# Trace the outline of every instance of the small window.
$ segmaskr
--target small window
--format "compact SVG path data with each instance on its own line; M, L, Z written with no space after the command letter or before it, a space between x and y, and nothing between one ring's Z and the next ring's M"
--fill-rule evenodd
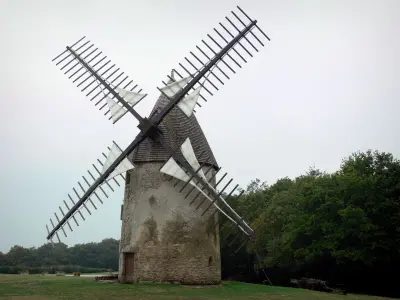
M213 260L212 256L209 256L208 261L208 266L211 266L213 262Z

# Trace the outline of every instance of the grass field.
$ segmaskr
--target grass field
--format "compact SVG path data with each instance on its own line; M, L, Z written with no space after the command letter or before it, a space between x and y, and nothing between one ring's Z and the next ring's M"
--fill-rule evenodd
M247 299L252 300L269 299L274 300L278 299L291 300L326 300L335 299L339 300L343 299L352 300L380 300L388 298L358 295L340 295L316 292L306 290L280 287L273 287L261 285L232 282L224 282L221 286L209 287L196 287L167 284L124 284L102 283L96 282L94 278L30 275L0 275L0 300L6 299L21 300L29 299L36 300L65 299L70 299L83 300L88 299L111 300L115 299L124 300L130 299L135 300L150 300L158 299L162 300L183 299Z

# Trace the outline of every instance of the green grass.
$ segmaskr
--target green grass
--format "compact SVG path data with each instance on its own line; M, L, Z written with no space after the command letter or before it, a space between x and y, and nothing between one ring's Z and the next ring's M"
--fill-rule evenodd
M288 288L233 282L224 282L221 286L207 287L202 287L186 286L167 284L113 284L96 282L93 278L69 277L59 276L22 275L0 275L0 299L8 299L21 300L28 299L39 300L62 299L70 299L83 300L88 299L109 300L116 299L120 300L129 299L135 300L156 299L167 300L178 299L248 299L252 300L269 299L274 300L278 299L291 300L312 300L316 299L321 300L339 300L343 299L350 300L368 300L389 299L386 298L358 295L340 295L316 292L300 289Z

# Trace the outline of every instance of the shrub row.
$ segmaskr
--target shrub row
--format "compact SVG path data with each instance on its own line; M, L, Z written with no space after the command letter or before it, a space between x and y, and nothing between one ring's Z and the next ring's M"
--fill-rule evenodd
M26 267L21 265L19 266L0 266L0 274L18 274L27 271L31 274L40 274L45 273L54 274L59 271L67 273L79 272L80 273L95 273L106 272L111 271L107 269L95 268L76 266L69 265L63 266L53 266L49 267L45 266L41 267Z

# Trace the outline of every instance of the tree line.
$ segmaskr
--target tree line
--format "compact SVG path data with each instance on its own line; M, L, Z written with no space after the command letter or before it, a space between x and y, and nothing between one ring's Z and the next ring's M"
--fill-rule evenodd
M375 151L356 152L343 160L338 170L332 173L322 172L315 168L311 168L304 174L293 179L283 177L271 185L256 179L249 184L241 197L231 196L226 200L243 217L256 232L256 237L252 241L238 234L238 230L229 222L221 221L222 274L224 279L233 279L254 282L265 281L267 276L274 285L288 285L291 278L312 277L326 280L332 285L343 284L349 291L392 296L400 296L395 283L398 277L400 266L400 161L388 153ZM50 243L37 248L25 248L16 245L6 254L0 253L0 272L12 272L22 268L88 268L94 271L118 268L118 240L106 239L99 243L78 244L70 248L63 244L56 244L53 249Z
M111 270L118 270L118 259L119 241L111 238L105 239L98 243L75 244L72 248L63 243L47 243L37 248L26 248L17 245L12 247L8 252L4 254L0 252L0 273L8 273L13 274L27 271L31 274L36 274L45 272L50 273L54 273L58 271L62 271L68 273L77 272L88 273L103 272Z

